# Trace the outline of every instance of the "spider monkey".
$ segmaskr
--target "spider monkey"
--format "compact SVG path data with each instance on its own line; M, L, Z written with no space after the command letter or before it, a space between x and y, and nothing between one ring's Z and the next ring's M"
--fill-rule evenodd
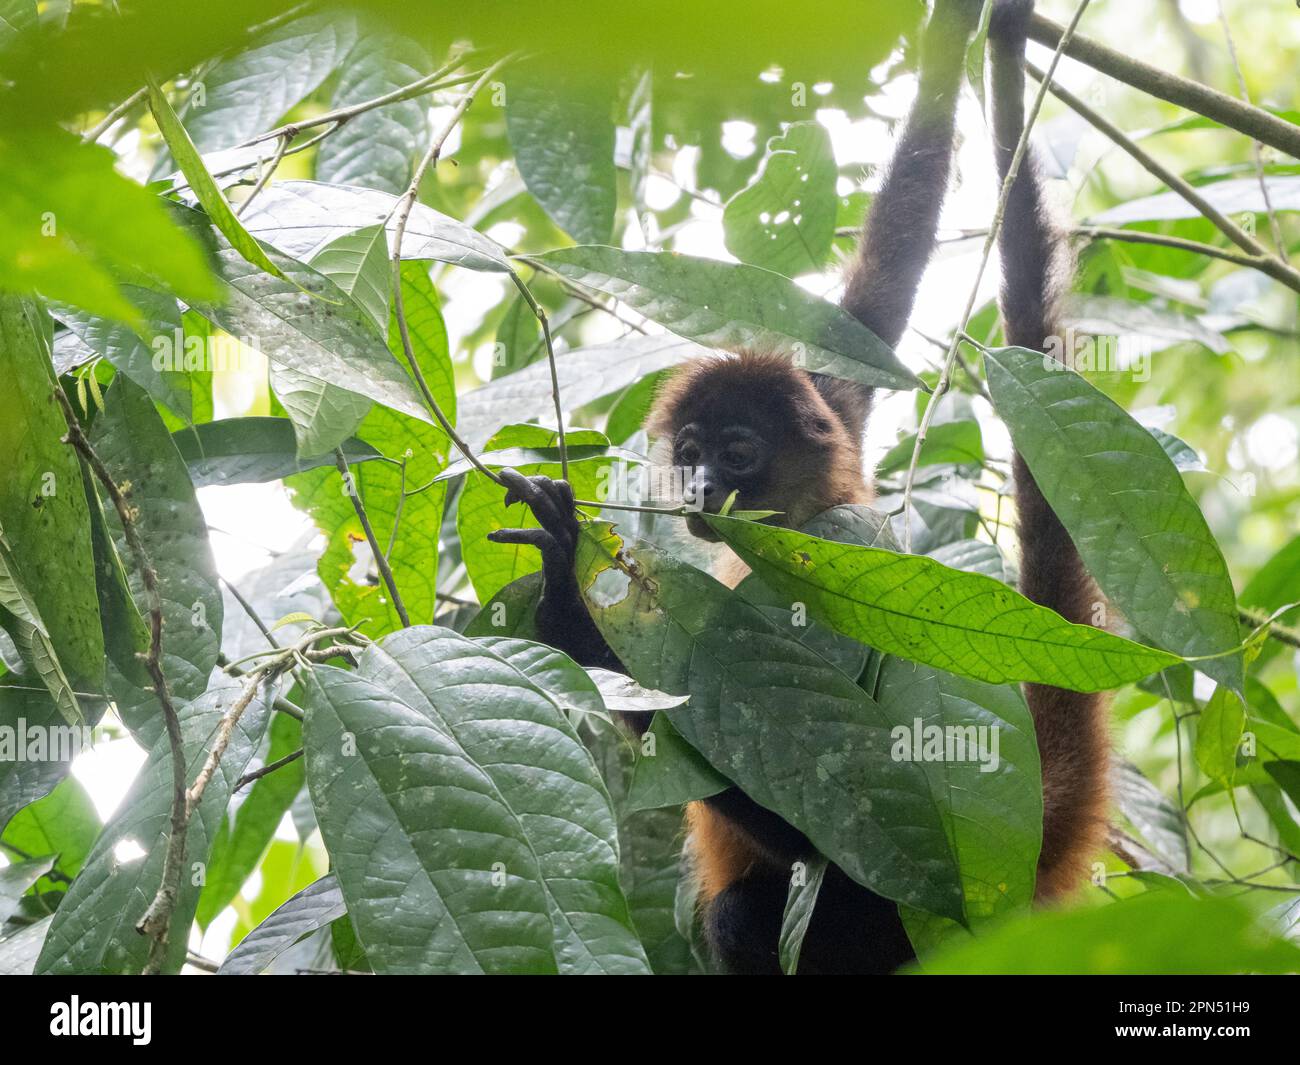
M671 446L673 463L693 471L685 498L715 513L734 490L742 508L778 510L780 523L796 528L830 506L872 501L872 484L864 477L861 438L873 399L870 387L799 370L780 355L744 353L687 362L660 389L646 427ZM882 187L872 203L857 257L847 277L842 305L892 348L901 338L932 249L955 141L955 116L966 48L979 19L982 0L938 0L922 38L919 91ZM706 939L723 970L738 974L779 974L778 943L792 864L815 853L805 835L733 786L686 808L691 853ZM1036 725L1044 779L1044 838L1038 873L1038 899L1057 899L1081 881L1084 864L1104 839L1108 749L1102 701L1097 697L1030 684L1025 691ZM544 589L536 617L540 637L583 664L627 672L597 629L582 600L573 568L578 526L571 487L562 481L503 470L507 504L528 504L541 528L500 530L489 535L496 542L536 545L542 552ZM1004 274L1000 301L1007 341L1040 350L1055 327L1055 300L1069 266L1066 242L1051 221L1034 161L1027 155L1012 189L999 239ZM831 863L825 875L802 948L799 973L888 973L915 957L894 903L867 890ZM1097 595L1071 542L1017 455L1015 473L1022 548L1022 591L1077 622L1085 622ZM991 23L995 149L999 172L1005 178L1023 123L1023 55L1032 0L997 0ZM735 558L719 575L733 587L746 572ZM702 539L716 539L706 523L692 515L687 528ZM628 715L624 721L638 734L648 728L648 715Z

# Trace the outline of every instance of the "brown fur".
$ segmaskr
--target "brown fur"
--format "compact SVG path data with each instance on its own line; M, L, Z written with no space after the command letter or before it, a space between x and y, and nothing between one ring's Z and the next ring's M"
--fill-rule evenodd
M690 842L691 870L697 886L699 904L706 904L733 882L743 877L757 864L767 860L750 838L729 819L700 800L686 805L686 827Z
M1038 871L1037 899L1044 902L1060 899L1085 882L1086 866L1104 847L1108 823L1108 772L1110 751L1107 697L1027 684L1024 691L1035 723L1044 787L1044 836ZM1046 201L1035 157L1027 153L1010 193L999 240L1002 263L1001 309L1007 343L1044 351L1046 338L1060 333L1060 298L1074 269L1069 246ZM1013 464L1021 557L1021 591L1031 600L1050 607L1072 622L1088 625L1102 596L1088 575L1070 537L1047 502L1019 454ZM996 6L990 33L993 79L995 154L1000 177L1005 178L1024 123L1024 45L1033 0L1016 0Z

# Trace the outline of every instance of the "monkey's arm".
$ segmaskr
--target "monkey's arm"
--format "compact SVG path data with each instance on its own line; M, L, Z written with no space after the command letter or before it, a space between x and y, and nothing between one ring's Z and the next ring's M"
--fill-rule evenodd
M891 347L899 342L910 316L918 284L932 253L940 209L947 190L955 135L955 120L966 51L979 20L983 0L938 0L922 37L918 93L880 191L874 196L860 241L857 260L847 276L842 305Z
M507 486L506 505L525 503L539 522L540 528L501 529L488 534L488 540L499 543L532 545L541 551L543 568L543 592L536 614L537 629L542 641L566 653L580 665L605 668L622 673L627 671L596 627L582 598L575 575L575 554L580 529L571 486L567 482L543 476L527 477L509 468L501 470L501 478Z
M1105 697L1038 685L1026 685L1026 697L1035 722L1044 790L1044 841L1039 863L1038 898L1063 895L1083 881L1087 861L1101 849L1105 839L1109 756ZM1058 304L1072 267L1067 239L1053 220L1033 153L1026 154L1010 191L999 240L1002 275L1000 300L1006 343L1043 351L1047 337L1060 334ZM1029 598L1055 610L1071 622L1089 624L1100 597L1064 527L1045 500L1020 454L1015 454L1014 473L1021 553L1021 591ZM995 151L999 175L1005 180L1024 124L1024 49L1033 0L999 0L992 15L990 34Z

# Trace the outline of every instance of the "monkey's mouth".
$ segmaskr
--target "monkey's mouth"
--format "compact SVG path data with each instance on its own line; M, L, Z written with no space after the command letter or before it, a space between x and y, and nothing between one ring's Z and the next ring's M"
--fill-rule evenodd
M722 539L717 532L708 524L701 513L695 512L686 514L686 526L691 535L707 542L714 543L718 542Z

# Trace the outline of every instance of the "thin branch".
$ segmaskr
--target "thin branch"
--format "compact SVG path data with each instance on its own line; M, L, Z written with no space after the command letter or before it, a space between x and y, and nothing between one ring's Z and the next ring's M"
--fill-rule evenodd
M567 445L554 348L548 318L545 312L518 273L512 269L511 279L537 318L542 330L547 356L551 380L553 406L556 415L562 479L568 481L569 477Z
M1242 622L1253 627L1268 626L1269 636L1281 642L1300 649L1300 631L1270 620L1271 616L1268 612L1247 607L1238 607L1238 617Z
M138 931L153 938L143 973L152 976L161 972L166 957L170 920L176 904L184 859L186 824L186 791L187 773L180 722L161 664L163 615L157 573L135 525L137 511L129 504L110 472L86 438L74 411L62 388L55 384L54 395L62 409L68 431L64 439L80 454L107 492L118 515L128 547L143 584L149 617L150 642L144 663L162 711L170 752L172 771L172 806L161 879L157 893L137 926Z
M463 63L470 53L463 53L455 56L447 63L433 72L405 86L365 101L332 110L311 118L288 123L254 137L236 146L242 148L279 137L288 136L292 139L305 130L328 124L341 125L360 114L394 103L403 102L427 93L453 87L473 81L476 75L467 75L442 82L438 80Z
M1072 234L1090 239L1106 239L1124 242L1168 247L1183 250L1247 267L1258 269L1267 262L1268 256L1250 255L1180 237L1142 231L1108 227L1080 225L1072 228Z
M242 775L236 783L231 793L237 792L249 784L261 778L302 758L305 752L301 748L283 757L265 765L257 770Z
M1074 35L1064 41L1066 55L1143 92L1211 119L1292 156L1300 159L1300 127L1212 88L1148 65L1083 36ZM1029 34L1032 39L1049 47L1059 48L1063 38L1063 27L1042 15L1035 14L1031 21Z
M248 207L267 185L283 158L293 138L286 134L278 140L276 149L270 161L263 166L256 183L248 195L234 208L234 212L237 217L241 217Z
M1032 64L1026 63L1027 72L1049 88L1053 94L1121 148L1149 172L1190 204L1235 244L1250 254L1259 258L1256 268L1300 293L1300 272L1273 254L1262 244L1211 204L1203 195L1180 176L1157 160L1110 121L1068 90L1052 81L1050 69L1046 75Z
M410 627L410 619L397 587L389 562L379 545L359 492L350 472L344 452L341 447L334 450L336 465L344 481L344 487L360 522L376 562L377 567L390 595L394 607L403 627Z
M280 646L270 630L257 613L249 601L245 599L236 586L226 578L222 577L221 581L247 615L253 622L271 646L278 649Z
M84 134L83 139L86 143L95 143L120 118L133 107L145 98L147 91L147 85L138 89L110 110L101 121Z
M445 126L435 137L414 171L410 185L394 206L392 217L396 218L391 253L392 265L393 307L406 360L425 401L432 414L462 455L470 464L497 484L501 483L499 476L483 465L446 416L430 390L414 351L405 313L401 272L403 237L425 173L436 164L447 138L464 115L478 93L504 63L505 58L494 63L481 75L458 103Z
M904 552L911 551L911 499L914 480L924 442L939 401L949 389L961 338L971 319L984 273L1003 221L1009 197L1028 147L1029 136L1044 101L1048 84L1090 0L1080 1L1052 56L1046 80L1040 86L1026 119L1000 191L998 202L982 251L981 260L962 315L960 329L954 331L939 380L927 403L920 422L905 480L902 505L904 517Z

